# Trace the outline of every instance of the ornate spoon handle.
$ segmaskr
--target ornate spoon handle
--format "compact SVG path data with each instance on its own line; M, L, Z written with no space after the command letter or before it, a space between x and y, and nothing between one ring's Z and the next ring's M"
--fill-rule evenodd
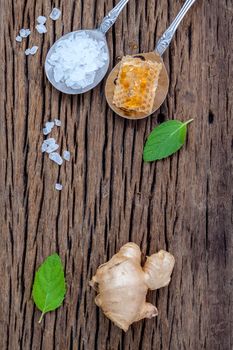
M197 0L186 0L183 6L175 19L172 23L159 40L156 46L155 50L156 54L157 52L161 57L165 51L168 47L180 23L186 14L187 12L194 3Z
M103 20L99 28L100 31L105 34L112 26L116 21L119 15L129 0L121 0L108 14Z

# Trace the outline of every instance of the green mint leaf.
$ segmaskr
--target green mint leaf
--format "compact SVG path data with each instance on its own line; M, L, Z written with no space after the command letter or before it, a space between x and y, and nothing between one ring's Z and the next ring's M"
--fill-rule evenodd
M187 133L187 125L193 121L193 119L183 123L176 120L171 120L163 123L154 129L149 136L146 143L144 147L143 158L145 162L150 162L168 157L176 152L182 147L185 142Z
M32 295L34 301L37 307L42 313L39 322L40 323L45 313L52 311L61 306L65 296L66 290L66 286L63 266L60 258L57 254L53 254L46 259L36 272L33 286Z

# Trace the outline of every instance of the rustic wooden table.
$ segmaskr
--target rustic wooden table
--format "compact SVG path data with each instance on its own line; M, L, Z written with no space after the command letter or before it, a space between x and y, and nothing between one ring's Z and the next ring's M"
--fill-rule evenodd
M46 80L43 65L47 51L56 38L73 29L94 27L114 4L112 0L70 0L53 2L46 0L1 0L1 109L0 144L1 164L0 193L1 261L0 350L74 349L79 350L157 349L172 350L233 350L233 298L232 172L233 56L233 6L231 0L198 0L182 23L170 48L164 57L171 81L168 98L159 111L150 118L136 122L124 120L113 114L106 104L104 93L104 82L93 91L82 96L66 96L56 91ZM175 254L176 264L170 287L149 294L148 299L158 307L159 317L134 324L126 335L106 319L94 303L95 292L87 285L99 264L105 262L128 240L139 244L145 255L163 248ZM153 49L156 40L175 16L182 5L183 0L130 0L129 4L107 36L111 57L111 66L117 62L117 57L127 53L146 52ZM59 253L64 263L68 290L64 305L56 311L46 315L42 324L38 325L39 313L31 299L31 289L35 270L46 257L55 251ZM172 118L183 120L195 119L189 130L187 144L181 151L169 159L149 165L142 162L142 149L147 136L158 123ZM60 144L71 151L72 161L59 168L41 154L42 128L45 122L57 116L62 120L62 127L52 132ZM35 18L41 14L48 15L54 5L62 9L62 18L55 23L48 20L48 34L41 36L35 31L21 45L14 41L19 28L35 28ZM35 56L25 58L24 49L33 44L39 45L39 50ZM54 191L54 184L60 180L64 186L63 192Z

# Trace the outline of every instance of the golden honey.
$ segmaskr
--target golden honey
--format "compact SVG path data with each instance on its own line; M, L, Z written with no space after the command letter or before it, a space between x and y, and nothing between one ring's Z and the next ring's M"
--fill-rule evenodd
M116 106L125 110L142 112L146 112L150 113L152 109L155 95L155 92L157 88L159 76L162 66L160 63L149 61L143 61L139 58L134 58L127 56L123 58L116 85L113 102Z

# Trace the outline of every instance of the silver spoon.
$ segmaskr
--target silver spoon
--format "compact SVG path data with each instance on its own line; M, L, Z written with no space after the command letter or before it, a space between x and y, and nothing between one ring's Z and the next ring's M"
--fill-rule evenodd
M183 5L180 11L172 23L159 40L154 51L147 53L142 53L131 56L134 57L140 57L145 60L148 60L154 62L162 63L162 68L159 79L158 88L157 88L153 106L153 108L150 114L146 113L131 111L127 111L117 107L113 102L114 93L115 89L115 83L117 79L120 68L121 62L120 62L113 68L108 77L106 84L105 91L105 95L108 103L112 110L119 115L124 118L131 119L139 119L146 118L157 110L161 105L164 101L167 95L169 86L169 80L166 68L162 59L162 56L168 47L180 23L188 11L195 2L197 0L186 0Z
M109 66L109 62L110 62L108 45L106 39L106 35L107 31L111 28L117 19L119 15L129 0L121 0L109 13L103 20L99 28L92 30L82 30L71 32L63 36L55 42L49 51L46 57L45 64L45 71L48 79L55 88L60 91L69 94L80 94L88 91L94 88L99 84L106 74ZM103 67L99 68L96 73L95 77L94 82L89 85L85 87L75 88L68 87L65 83L60 82L56 82L54 78L53 66L49 62L50 57L55 51L57 46L62 40L66 39L71 36L80 35L81 33L85 33L91 38L104 43L102 50L103 54L108 57Z

